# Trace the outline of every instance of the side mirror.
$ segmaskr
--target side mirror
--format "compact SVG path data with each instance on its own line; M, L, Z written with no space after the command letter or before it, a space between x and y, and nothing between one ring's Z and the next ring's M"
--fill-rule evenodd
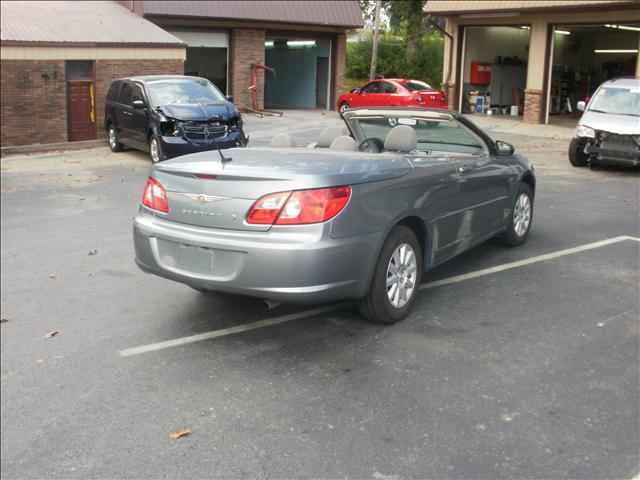
M141 100L137 99L139 100L134 100L132 103L133 108L141 110L146 109L146 106L143 100Z
M497 156L509 156L513 155L514 151L514 147L510 144L506 142L500 141L499 140L495 142Z
M586 103L583 101L578 101L577 104L577 109L584 112L586 108Z
M355 90L354 88L354 93L360 94L362 93L362 89L358 88L356 88Z
M233 103L233 96L231 95L226 95L226 97L227 101Z

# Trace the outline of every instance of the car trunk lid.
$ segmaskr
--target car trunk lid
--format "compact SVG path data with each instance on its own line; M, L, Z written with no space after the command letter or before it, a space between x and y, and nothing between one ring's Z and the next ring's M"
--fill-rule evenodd
M327 149L305 149L243 148L225 150L225 155L234 159L223 163L217 152L205 152L188 155L156 165L151 175L164 186L169 204L169 212L160 216L170 220L196 226L240 230L267 231L271 226L247 224L244 218L255 200L267 194L284 191L345 185L351 185L394 178L404 175L413 168L407 159L397 155L331 151Z

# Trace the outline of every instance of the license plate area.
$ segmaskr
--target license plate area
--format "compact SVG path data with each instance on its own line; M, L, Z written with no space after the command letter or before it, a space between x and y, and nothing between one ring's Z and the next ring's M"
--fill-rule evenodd
M168 270L194 277L208 278L212 280L228 280L236 277L242 267L247 253L245 252L206 247L158 238L152 238L152 248L160 266Z
M177 267L191 271L199 271L202 273L208 272L213 274L214 268L215 250L213 249L185 244L178 244L178 250Z

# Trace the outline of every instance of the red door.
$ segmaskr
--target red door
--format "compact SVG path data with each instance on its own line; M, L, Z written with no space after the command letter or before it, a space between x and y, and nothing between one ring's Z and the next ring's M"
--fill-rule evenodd
M93 110L92 85L92 81L70 81L68 84L68 140L73 141L94 140L96 136L94 121L95 119Z

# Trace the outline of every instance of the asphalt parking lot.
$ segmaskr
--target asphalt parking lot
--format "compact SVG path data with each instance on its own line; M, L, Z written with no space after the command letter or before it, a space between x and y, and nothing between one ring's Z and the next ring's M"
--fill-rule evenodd
M631 479L640 473L640 318L639 219L640 178L637 171L613 168L575 169L566 160L566 139L499 133L495 137L511 142L536 165L538 180L533 228L527 244L511 250L490 242L427 274L413 313L398 325L382 326L364 322L351 304L301 308L284 306L267 312L258 300L226 295L203 295L185 286L142 273L135 265L130 225L150 166L146 153L130 151L114 155L105 148L66 153L2 159L1 206L1 325L1 469L3 478L376 478L533 478ZM329 114L309 123L290 117L261 130L259 118L248 120L256 146L280 131L291 131L299 144L312 141L324 125L338 120ZM168 436L186 427L193 433L176 440Z

